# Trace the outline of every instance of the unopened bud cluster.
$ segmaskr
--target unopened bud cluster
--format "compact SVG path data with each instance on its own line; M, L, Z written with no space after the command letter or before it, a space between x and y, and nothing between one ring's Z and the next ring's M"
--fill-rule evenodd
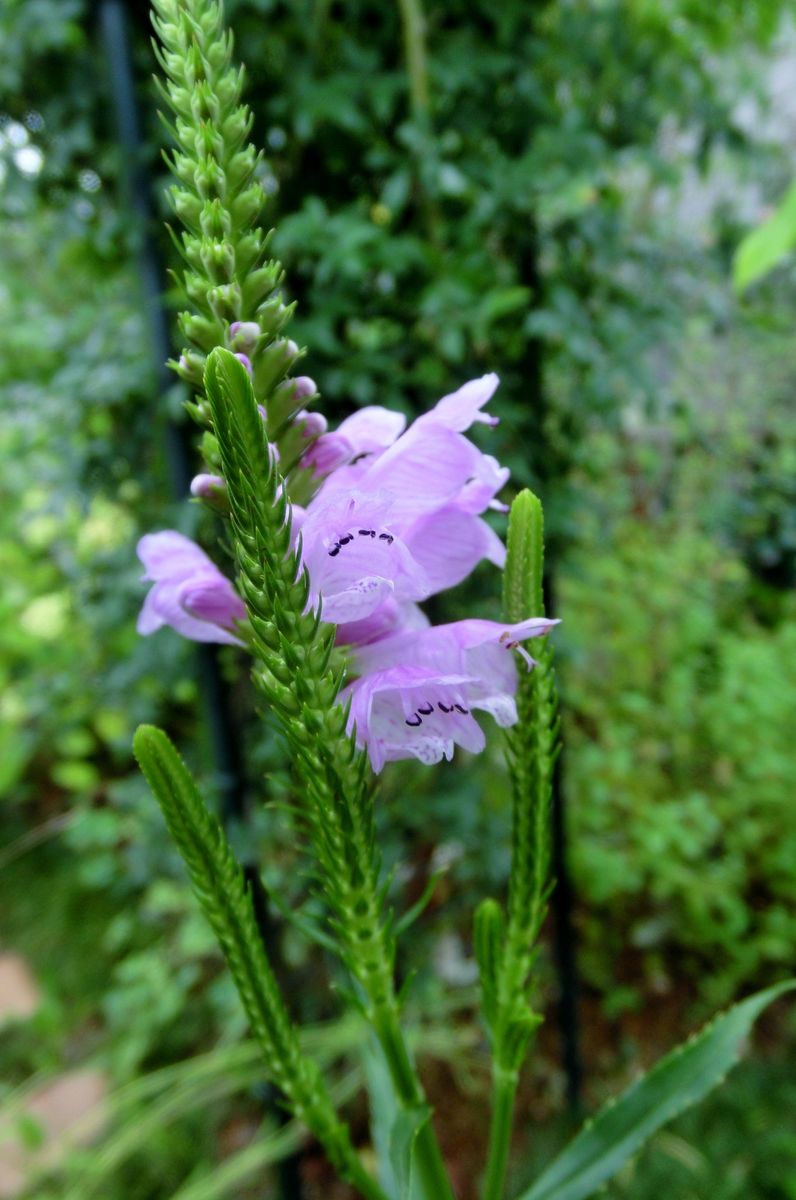
M260 225L265 196L256 172L262 155L249 142L252 114L241 100L242 73L232 63L232 38L223 25L221 5L214 0L155 0L154 25L162 46L157 53L166 78L160 89L174 117L172 129L176 145L168 161L175 180L168 192L172 207L183 228L180 247L185 264L179 280L187 309L179 314L179 328L186 345L172 366L196 393L188 408L198 422L208 427L211 419L201 390L207 354L218 346L234 352L250 374L257 399L264 407L268 437L282 452L280 443L307 399L317 393L314 383L306 375L290 381L287 377L301 355L298 345L282 333L292 311L282 298L283 271L279 262L267 255L269 236ZM219 464L206 458L206 467L213 473ZM193 494L208 498L196 487Z

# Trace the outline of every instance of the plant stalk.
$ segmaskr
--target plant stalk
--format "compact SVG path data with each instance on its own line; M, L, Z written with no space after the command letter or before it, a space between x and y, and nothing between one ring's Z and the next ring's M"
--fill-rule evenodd
M420 0L399 0L398 4L403 30L404 46L409 82L411 108L415 118L425 119L429 108L429 84L425 32L425 19Z
M395 1007L389 1004L382 1006L372 1014L372 1024L386 1062L399 1103L406 1109L420 1108L426 1105L426 1097L410 1055ZM454 1200L454 1196L435 1133L429 1120L418 1129L413 1148L413 1160L423 1200Z
M510 1146L515 1098L519 1074L515 1071L507 1071L495 1063L492 1074L493 1084L492 1111L490 1128L488 1158L483 1193L483 1200L501 1200Z

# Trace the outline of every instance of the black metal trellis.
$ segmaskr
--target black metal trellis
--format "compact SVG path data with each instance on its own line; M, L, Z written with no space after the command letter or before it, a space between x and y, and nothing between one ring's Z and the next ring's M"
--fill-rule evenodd
M124 0L98 0L98 20L108 72L119 144L124 156L124 181L129 207L137 227L137 262L149 331L149 340L157 381L157 394L164 395L173 384L173 377L166 363L172 352L169 319L162 300L165 273L153 234L153 215L151 184L144 160L127 13ZM221 674L215 645L196 645L197 669L223 823L245 820L247 811L247 791L244 764L231 719L230 695ZM167 461L172 489L176 498L186 497L192 473L190 449L182 428L170 421L164 427ZM259 929L273 962L278 949L268 912L268 902L257 868L249 863L244 872L252 892ZM291 1155L280 1161L278 1168L280 1190L283 1200L301 1200L302 1190L298 1155ZM256 1090L259 1100L285 1121L288 1117L279 1103L279 1092L268 1084Z

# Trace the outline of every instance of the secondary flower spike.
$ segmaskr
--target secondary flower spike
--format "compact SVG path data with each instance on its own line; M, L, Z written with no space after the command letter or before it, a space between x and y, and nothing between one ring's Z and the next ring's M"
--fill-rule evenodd
M243 644L233 631L236 622L245 618L245 607L229 581L195 542L175 531L170 530L143 536L138 543L137 552L146 570L143 578L154 583L147 596L137 622L138 632L147 636L166 624L193 641L232 644Z
M514 651L521 655L529 669L535 664L521 642L547 633L558 621L536 617L513 625L474 619L394 634L358 647L352 654L353 667L361 676L344 690L342 699L350 699L349 732L355 731L359 745L367 748L375 772L381 770L385 762L413 757L429 765L452 757L455 744L476 753L485 747L484 733L472 714L474 709L490 713L501 727L516 723L517 672Z

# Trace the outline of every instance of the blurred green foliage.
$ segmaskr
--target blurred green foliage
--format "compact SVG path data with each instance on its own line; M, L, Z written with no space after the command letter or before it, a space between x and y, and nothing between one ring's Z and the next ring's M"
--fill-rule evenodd
M784 5L703 0L444 4L427 8L425 41L414 39L408 68L400 4L228 0L265 162L260 171L297 315L293 329L331 417L368 402L420 410L470 375L498 370L500 427L482 443L543 495L557 569L561 670L568 722L567 781L583 973L608 1015L641 1006L649 994L708 1006L777 976L792 959L796 914L792 677L796 569L793 288L786 270L758 285L742 309L730 297L730 258L741 229L732 214L715 213L709 245L659 215L660 201L719 147L778 197L791 175L781 152L749 141L735 117L736 90L757 44L757 74ZM131 731L140 720L161 720L187 742L201 726L192 651L168 632L140 640L133 629L141 594L133 545L142 531L176 523L192 532L197 512L173 509L161 451L164 415L179 411L179 393L157 400L134 257L138 236L121 203L120 162L109 106L109 77L92 8L81 0L7 0L0 13L2 287L0 291L0 573L0 789L5 801L2 889L14 899L0 937L27 950L46 985L39 1025L14 1030L0 1050L9 1085L64 1058L97 1053L117 1082L243 1030L237 1005L129 754ZM416 987L454 990L470 978L467 914L483 891L501 887L506 865L506 785L496 747L431 775L416 768L386 774L382 826L399 909L410 905L439 863L450 867L414 932L411 966L436 962ZM304 902L301 862L284 816L258 813L236 835L292 908ZM182 1148L158 1143L154 1172L124 1174L118 1196L173 1195L199 1138L208 1162L219 1125L200 1116ZM291 923L275 923L299 1001L313 1019L330 1013L329 971ZM163 183L144 8L130 7L153 189ZM495 574L480 569L467 591L436 601L435 618L498 613ZM291 798L270 738L261 736L247 767L272 798ZM62 977L45 963L86 914ZM691 150L673 155L661 130L688 131ZM210 752L200 738L199 767L211 778ZM739 1099L726 1127L747 1128ZM246 708L245 683L235 683L234 704Z

